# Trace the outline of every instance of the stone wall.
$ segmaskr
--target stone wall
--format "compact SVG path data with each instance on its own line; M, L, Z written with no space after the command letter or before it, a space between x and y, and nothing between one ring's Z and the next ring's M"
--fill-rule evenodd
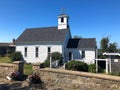
M108 75L100 74L91 73L83 72L72 71L66 70L50 69L40 69L35 71L33 71L39 74L42 80L47 86L47 87L51 87L58 88L61 90L120 90L120 77Z
M40 69L40 63L33 63L32 65L32 69L33 71L39 69Z
M23 74L23 70L24 66L22 65L24 65L22 61L16 61L12 63L0 63L0 76L4 77L9 74L9 73L14 71L18 71L22 74Z

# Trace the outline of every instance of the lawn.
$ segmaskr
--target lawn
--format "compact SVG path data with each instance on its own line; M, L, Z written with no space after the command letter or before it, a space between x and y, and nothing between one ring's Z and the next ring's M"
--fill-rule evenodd
M25 62L24 67L24 74L26 75L30 75L32 72L32 64L26 64ZM0 57L0 63L11 63L11 61L9 57Z
M24 73L25 75L29 75L32 74L32 64L24 64Z
M11 61L9 57L0 57L0 63L11 63Z

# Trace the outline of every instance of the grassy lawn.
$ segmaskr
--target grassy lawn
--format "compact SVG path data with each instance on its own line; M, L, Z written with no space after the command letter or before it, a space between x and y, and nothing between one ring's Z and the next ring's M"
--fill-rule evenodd
M24 74L26 75L30 75L32 72L32 64L24 64Z
M11 61L9 57L0 57L0 63L11 63Z
M32 64L24 64L24 74L26 75L30 75L32 72ZM11 63L11 61L9 57L0 57L0 63Z

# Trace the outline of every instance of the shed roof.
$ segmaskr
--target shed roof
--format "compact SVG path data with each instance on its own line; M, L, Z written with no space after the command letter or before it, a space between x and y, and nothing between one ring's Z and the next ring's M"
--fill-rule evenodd
M0 43L0 46L3 47L7 47L12 43Z
M70 39L68 43L67 48L77 48L81 49L82 47L82 49L87 48L96 48L96 42L95 38L77 38L73 39Z

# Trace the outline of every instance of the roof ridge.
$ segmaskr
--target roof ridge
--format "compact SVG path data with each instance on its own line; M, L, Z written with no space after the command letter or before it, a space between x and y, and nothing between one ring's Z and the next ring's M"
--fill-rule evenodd
M72 38L74 41L75 39L77 40L81 39L79 40L85 39L83 40L88 39L97 39L95 38Z
M49 28L56 28L58 26L51 26L47 27L42 27L30 28L26 28L26 30L36 29L40 29Z
M0 44L11 44L13 42L0 42Z

